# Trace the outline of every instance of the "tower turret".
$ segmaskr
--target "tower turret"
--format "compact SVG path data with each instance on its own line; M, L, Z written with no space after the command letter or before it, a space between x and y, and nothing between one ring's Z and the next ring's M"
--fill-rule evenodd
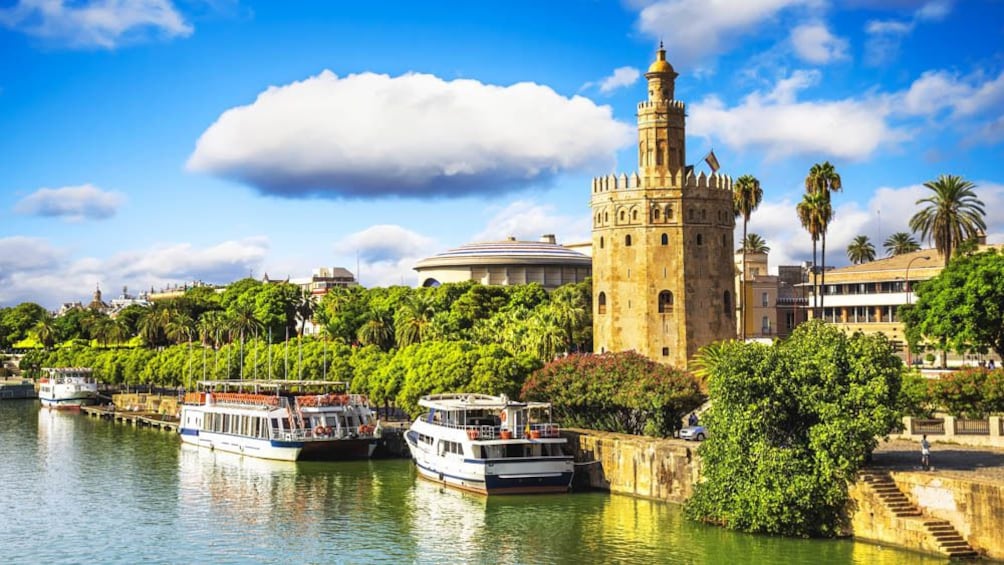
M668 173L674 174L684 167L685 151L685 105L681 102L674 100L676 72L666 58L665 50L661 42L655 61L651 63L645 76L648 82L648 99L638 104L639 167L643 177L664 177Z

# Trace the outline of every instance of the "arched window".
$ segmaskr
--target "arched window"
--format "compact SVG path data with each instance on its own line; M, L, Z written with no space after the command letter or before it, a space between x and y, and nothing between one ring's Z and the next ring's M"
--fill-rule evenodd
M598 314L602 315L606 313L606 296L604 292L600 292L598 296Z
M702 234L697 234L696 237L696 244L700 246L701 245L703 245L703 238Z
M665 246L668 245L668 234L664 233L661 236L661 245Z
M601 250L602 249L604 248L604 239L601 235L599 242L599 246Z
M652 212L652 220L657 222L660 218L660 211L658 207L653 207Z
M724 304L723 309L725 314L730 318L732 314L732 303L731 296L729 290L724 292L723 300Z
M672 206L667 204L666 209L665 215L667 219L668 220L669 220L673 219L674 215L674 211Z
M706 211L705 209L701 209L700 213L700 217L702 221L706 220Z
M637 210L633 210L632 213L632 221L637 221L638 219L638 212Z
M619 214L619 219L621 222L625 221L626 217L626 212L623 210L621 210Z
M625 246L627 246L628 247L632 245L632 239L630 234L629 234L625 236Z
M658 298L658 313L666 313L672 310L673 305L674 301L672 291L664 290L659 293Z
M604 222L609 222L609 214L608 212L604 212Z

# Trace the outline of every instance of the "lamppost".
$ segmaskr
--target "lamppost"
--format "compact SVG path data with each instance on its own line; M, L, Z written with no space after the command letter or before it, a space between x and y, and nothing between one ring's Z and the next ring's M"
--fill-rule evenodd
M918 256L911 259L907 264L905 275L905 283L904 281L906 296L906 303L908 306L911 302L912 293L910 288L909 275L909 271L912 263L918 260L924 260L926 261L932 259L928 254L923 256ZM907 341L908 366L913 367L913 360L909 340L908 338Z

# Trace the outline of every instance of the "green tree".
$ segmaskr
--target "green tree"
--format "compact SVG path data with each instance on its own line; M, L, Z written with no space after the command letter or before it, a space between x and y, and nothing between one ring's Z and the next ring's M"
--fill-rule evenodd
M383 309L377 309L373 308L369 312L366 320L359 329L356 337L361 345L375 345L386 351L390 349L394 346L394 331L393 316L390 311Z
M741 247L740 249L745 253L759 253L764 254L769 253L770 249L766 242L759 234L754 233L750 233L743 238Z
M709 437L700 447L703 477L684 509L691 518L747 532L805 536L837 536L848 502L847 486L877 445L878 438L894 430L900 418L898 407L902 364L884 335L847 334L817 319L798 326L789 339L770 345L732 341L722 343L713 359L708 358L708 382L711 405L701 418Z
M910 219L910 228L924 239L931 241L948 264L955 249L966 240L973 239L980 233L986 229L984 204L976 196L973 183L955 175L942 175L935 181L926 182L924 186L934 192L931 196L917 200L917 205L927 205Z
M761 203L763 195L763 191L758 180L754 176L746 174L739 177L733 187L733 201L735 218L743 218L743 242L746 242L748 223L751 215ZM746 336L746 295L745 288L747 275L745 271L747 250L745 243L742 247L744 272L740 278L741 285L740 294L741 337L745 340Z
M896 256L920 250L920 246L910 233L904 232L896 232L888 237L882 245L886 251L887 256Z
M313 296L310 291L306 289L302 289L294 307L296 319L299 323L299 328L297 334L302 337L304 335L306 324L312 321L317 304Z
M866 235L857 235L847 248L848 259L854 264L859 264L874 261L876 256L876 252L874 246Z
M36 303L26 302L10 308L4 309L0 321L0 347L9 347L13 344L26 338L34 326L45 317L50 315L46 309Z
M825 231L825 227L832 218L832 208L828 198L820 193L806 193L801 202L797 205L796 210L801 224L809 234L812 241L813 255L812 265L813 277L814 318L820 318L819 303L820 294L817 279L820 270L817 266L816 260L817 254L817 243Z
M982 253L957 257L935 277L916 286L916 299L912 307L901 309L908 339L915 343L922 337L937 342L942 352L949 348L961 353L973 348L990 348L1004 359L1004 254L992 249Z
M51 349L57 341L57 331L54 318L50 315L45 315L32 327L32 334L45 349Z
M432 322L436 313L435 306L435 295L422 290L410 295L396 312L395 317L395 335L398 346L403 347L416 343L420 343L428 338L432 328Z
M842 181L834 166L826 160L823 164L813 164L805 180L805 186L807 193L819 194L824 196L825 200L824 213L820 215L821 223L820 238L821 242L820 251L821 267L820 291L820 310L824 310L826 263L826 235L828 227L834 216L831 203L831 193L842 191Z

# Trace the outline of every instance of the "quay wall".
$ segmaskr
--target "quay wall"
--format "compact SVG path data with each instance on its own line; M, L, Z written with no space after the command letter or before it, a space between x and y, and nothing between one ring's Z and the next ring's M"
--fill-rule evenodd
M674 439L664 439L571 428L562 430L563 436L567 438L575 456L577 476L591 487L612 492L678 503L682 503L691 496L698 477L698 466L696 462L696 444Z
M117 411L150 412L165 415L175 416L179 410L178 398L174 396L140 393L125 393L121 394L114 394L112 398L114 405Z
M663 439L572 428L562 430L575 457L577 480L594 489L682 504L692 495L694 486L700 480L700 461L696 452L698 444L675 439ZM1004 519L1004 483L946 476L928 472L890 472L892 477L902 492L923 512L925 519L947 520L976 549L992 558L1004 560L1004 536L998 535ZM863 481L850 485L849 534L857 538L934 554L940 553L936 542L923 525L923 520L896 517Z
M926 517L948 521L972 547L994 559L1004 560L1004 536L1000 536L1000 528L1004 518L1004 485L998 482L945 476L929 472L905 471L889 473L897 486ZM937 552L937 548L931 545L918 521L891 516L866 486L858 483L850 487L853 510L851 520L854 537L902 546L923 551Z

